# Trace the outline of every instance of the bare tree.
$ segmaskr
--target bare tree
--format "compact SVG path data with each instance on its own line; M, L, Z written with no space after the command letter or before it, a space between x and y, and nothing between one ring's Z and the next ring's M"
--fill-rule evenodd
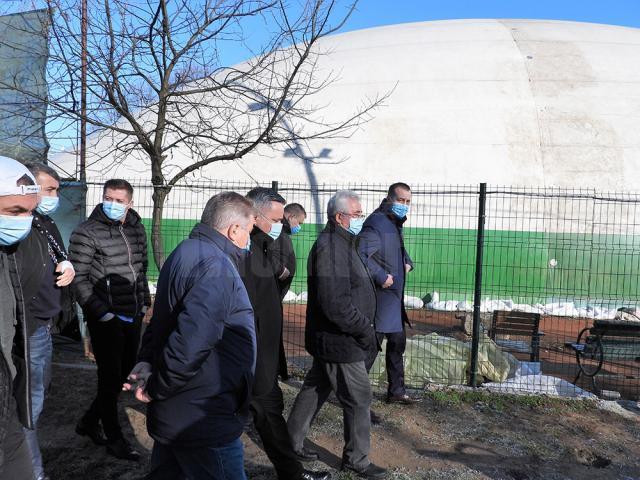
M357 1L343 4L336 0L304 0L288 5L282 0L90 0L87 30L87 112L82 116L78 97L81 67L80 0L48 0L50 45L48 105L50 112L66 118L84 118L96 133L114 138L109 152L93 153L114 155L122 161L135 152L142 152L149 163L153 189L152 246L156 264L159 268L164 260L161 225L165 202L171 189L188 175L209 164L238 159L262 145L293 147L312 139L349 136L387 96L382 95L353 106L353 113L346 118L328 121L320 114L323 106L313 105L313 97L336 80L333 73L319 75L317 67L320 56L327 53L319 50L318 41L340 29L353 12ZM230 45L242 45L251 59L236 67L221 64L221 52ZM189 152L192 160L188 165L171 163L171 156L176 149ZM246 37L257 30L264 39L258 48L250 46Z

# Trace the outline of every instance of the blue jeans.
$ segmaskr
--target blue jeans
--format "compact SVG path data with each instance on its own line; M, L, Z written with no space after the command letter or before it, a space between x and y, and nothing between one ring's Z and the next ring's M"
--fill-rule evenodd
M30 351L31 387L32 411L34 428L43 409L45 394L51 380L52 342L49 325L42 325L29 337ZM37 479L44 475L41 454L38 442L37 429L31 430L25 428L24 430L27 443L29 447L34 473L34 478Z
M243 445L239 438L221 447L201 447L189 448L168 446L155 442L152 453L150 473L146 476L146 480L173 480L177 479L194 480L247 480L244 470Z

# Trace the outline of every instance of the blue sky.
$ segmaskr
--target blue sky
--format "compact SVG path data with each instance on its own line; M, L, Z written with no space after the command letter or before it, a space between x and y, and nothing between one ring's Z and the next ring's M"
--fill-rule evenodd
M640 27L640 0L394 0L360 0L357 10L344 30L351 30L398 23L461 18L513 18L569 20Z

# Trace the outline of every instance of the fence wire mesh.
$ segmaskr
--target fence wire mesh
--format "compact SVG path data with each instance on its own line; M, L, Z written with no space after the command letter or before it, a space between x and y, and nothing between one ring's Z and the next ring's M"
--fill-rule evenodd
M638 276L640 269L640 196L633 194L603 193L588 189L521 188L487 186L481 291L477 382L495 391L548 393L570 396L588 396L617 391L623 398L640 399L640 323L635 309L640 303ZM411 323L405 355L405 378L407 385L418 388L431 384L469 384L470 378L479 200L479 186L412 185L412 206L404 231L406 247L414 262L414 270L408 274L404 300ZM306 184L273 183L288 202L304 205L308 218L300 233L292 236L297 258L297 272L284 305L284 340L290 370L302 374L312 363L304 347L308 252L326 221L326 204L332 194L341 189L351 189L360 195L365 213L372 213L386 195L388 185L360 183L328 184L312 187ZM252 182L220 181L174 186L167 198L162 217L162 254L166 255L187 236L199 219L208 198L222 191L233 190L243 194L256 185ZM152 186L135 182L134 205L150 233L153 213ZM383 387L386 381L384 354L380 355L371 372L371 380ZM102 183L90 182L87 193L88 211L102 200ZM158 273L150 253L150 280L155 283Z

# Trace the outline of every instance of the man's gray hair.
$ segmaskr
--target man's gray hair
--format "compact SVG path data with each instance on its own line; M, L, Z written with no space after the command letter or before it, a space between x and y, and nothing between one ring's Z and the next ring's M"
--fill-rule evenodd
M243 196L235 192L228 191L220 193L210 198L205 207L202 215L201 222L217 230L222 230L234 224L247 224L255 214L252 202Z
M340 190L333 195L328 202L327 207L327 213L329 219L334 219L337 213L346 213L346 209L348 208L348 204L349 200L353 200L360 201L360 197L354 191L348 190Z

